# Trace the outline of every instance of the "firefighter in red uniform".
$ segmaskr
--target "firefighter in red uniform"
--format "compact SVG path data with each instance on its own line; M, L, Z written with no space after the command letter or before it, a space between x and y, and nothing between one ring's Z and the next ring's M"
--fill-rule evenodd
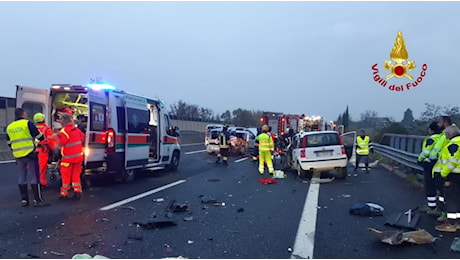
M62 180L62 186L60 192L60 199L69 199L68 194L72 184L72 186L74 193L72 199L80 199L82 191L82 187L80 177L82 170L82 163L84 158L83 151L84 134L81 130L74 126L73 121L69 115L65 113L60 115L60 121L63 126L63 128L59 134L59 140L61 148L61 156L60 169Z
M45 140L39 142L36 150L37 150L38 154L40 183L43 187L47 187L47 178L46 176L48 168L49 150L49 141L53 136L52 129L44 122L45 118L42 113L37 113L33 115L33 120L37 123L36 127L44 136Z

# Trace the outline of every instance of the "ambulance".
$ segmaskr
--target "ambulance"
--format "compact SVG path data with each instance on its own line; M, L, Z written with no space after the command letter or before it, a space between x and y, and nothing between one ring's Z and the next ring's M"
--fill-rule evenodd
M17 107L23 107L30 118L37 112L42 112L46 117L46 123L56 131L61 127L58 121L59 114L64 112L72 114L76 126L85 133L84 154L84 174L88 176L97 173L106 173L112 175L116 181L122 181L132 178L136 170L150 169L154 170L167 168L174 171L178 168L180 157L179 135L177 129L171 125L171 121L166 111L165 104L160 100L131 94L118 90L110 84L97 83L84 85L58 84L53 84L49 90L21 86L17 86L16 97Z

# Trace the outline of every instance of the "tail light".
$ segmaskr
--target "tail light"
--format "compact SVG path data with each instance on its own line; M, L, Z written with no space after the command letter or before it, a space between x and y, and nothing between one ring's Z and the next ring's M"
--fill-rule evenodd
M339 134L337 132L338 141L339 139L339 144L341 148L341 153L342 155L346 155L345 147L344 147L343 143Z
M300 153L301 158L306 158L306 149L302 149L301 148Z
M115 140L116 138L115 133L113 129L109 129L107 132L106 145L107 143L107 152L115 152L115 149L116 145Z

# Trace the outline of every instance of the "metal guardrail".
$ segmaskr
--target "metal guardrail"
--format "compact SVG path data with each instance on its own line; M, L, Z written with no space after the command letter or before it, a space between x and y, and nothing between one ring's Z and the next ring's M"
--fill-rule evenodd
M424 136L409 135L389 134L384 134L384 135L380 144L376 143L372 143L375 152L379 153L379 154L397 162L411 168L416 170L423 171L423 168L417 164L417 159L422 149L422 144Z

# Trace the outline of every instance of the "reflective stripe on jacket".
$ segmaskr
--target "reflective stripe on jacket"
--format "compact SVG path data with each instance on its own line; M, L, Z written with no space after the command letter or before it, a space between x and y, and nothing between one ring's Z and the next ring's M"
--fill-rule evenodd
M12 153L15 158L19 158L24 157L33 152L35 148L34 139L31 135L30 131L28 127L28 119L21 119L13 122L8 125L7 129L7 133L9 137L9 141L7 143L11 145Z
M274 143L272 137L267 133L263 133L259 135L255 139L259 141L259 151L273 151L274 149Z
M438 158L434 157L429 157L432 156L431 153L431 152L435 146L441 135L439 134L433 134L433 135L425 137L425 138L422 145L422 152L419 154L418 161L421 162L425 161L428 162L434 161Z
M451 173L460 174L460 136L455 136L457 137L452 138L448 144L441 151L440 157L443 158L443 163L441 166L441 171L440 169L441 176L445 178L446 177Z
M63 128L59 134L59 139L61 146L61 156L62 154L61 162L72 163L77 163L82 162L84 158L83 153L83 147L82 143L83 141L84 135L81 130L76 127L71 123Z
M362 155L368 155L369 153L369 146L370 140L369 136L365 136L363 140L361 136L358 136L357 139L357 143L358 147L356 149L357 154Z

